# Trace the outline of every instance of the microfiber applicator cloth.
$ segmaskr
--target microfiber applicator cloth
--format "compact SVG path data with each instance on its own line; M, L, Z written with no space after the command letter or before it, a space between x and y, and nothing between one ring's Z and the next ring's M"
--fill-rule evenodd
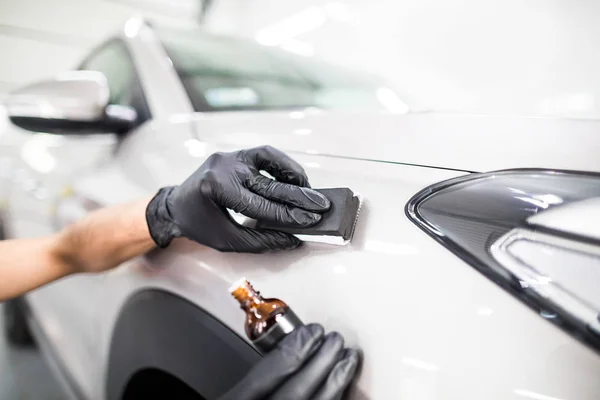
M277 230L297 235L331 236L340 237L346 240L350 240L353 234L355 224L361 204L360 199L348 188L328 188L326 189L313 189L322 194L330 200L331 206L329 210L323 214L321 221L313 226L305 228L294 228L284 227L276 223L264 222L259 222L256 228Z

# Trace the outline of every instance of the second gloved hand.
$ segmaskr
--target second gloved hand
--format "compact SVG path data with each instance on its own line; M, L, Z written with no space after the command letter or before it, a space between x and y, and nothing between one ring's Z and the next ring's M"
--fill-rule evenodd
M323 195L309 188L308 179L302 167L282 152L268 145L238 152L213 154L181 185L161 189L148 205L146 216L151 236L159 247L166 247L173 238L182 236L221 251L250 252L256 253L260 252L296 248L300 242L294 236L281 232L252 229L238 225L226 211L231 209L248 217L298 227L312 226L320 221L322 213L329 209L331 203ZM259 170L265 170L278 180L273 180L261 175Z
M322 325L310 324L299 328L288 335L270 352L252 368L244 378L218 400L339 400L343 398L347 388L356 374L360 360L358 351L344 347L344 338L338 333L332 332L325 335Z

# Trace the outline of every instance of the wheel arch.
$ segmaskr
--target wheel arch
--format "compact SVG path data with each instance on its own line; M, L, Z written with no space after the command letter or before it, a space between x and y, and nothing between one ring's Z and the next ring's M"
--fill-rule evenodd
M134 294L124 303L112 333L106 377L106 399L111 400L121 399L130 381L140 371L151 369L163 371L175 377L192 388L202 396L209 399L216 398L242 378L246 373L262 356L244 340L220 321L200 307L173 293L157 289L147 289Z

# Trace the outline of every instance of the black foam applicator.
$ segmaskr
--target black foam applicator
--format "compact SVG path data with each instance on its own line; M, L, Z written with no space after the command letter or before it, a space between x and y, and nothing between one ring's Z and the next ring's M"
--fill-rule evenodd
M256 228L277 230L293 234L304 240L321 241L337 244L346 244L352 237L361 206L361 198L349 188L327 188L325 189L313 189L322 194L330 200L331 206L329 210L323 214L320 222L313 226L305 228L289 228L276 223L264 222L259 222ZM313 236L328 237L331 239L339 238L339 240L318 240L314 238L306 237L304 235Z

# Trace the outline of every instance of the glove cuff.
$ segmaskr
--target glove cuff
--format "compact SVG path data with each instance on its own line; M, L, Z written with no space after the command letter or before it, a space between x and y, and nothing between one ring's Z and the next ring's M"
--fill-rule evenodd
M168 207L168 198L171 193L176 187L175 186L161 188L149 203L146 209L146 220L151 237L158 247L163 248L167 247L174 238L181 236L180 228L174 222Z

